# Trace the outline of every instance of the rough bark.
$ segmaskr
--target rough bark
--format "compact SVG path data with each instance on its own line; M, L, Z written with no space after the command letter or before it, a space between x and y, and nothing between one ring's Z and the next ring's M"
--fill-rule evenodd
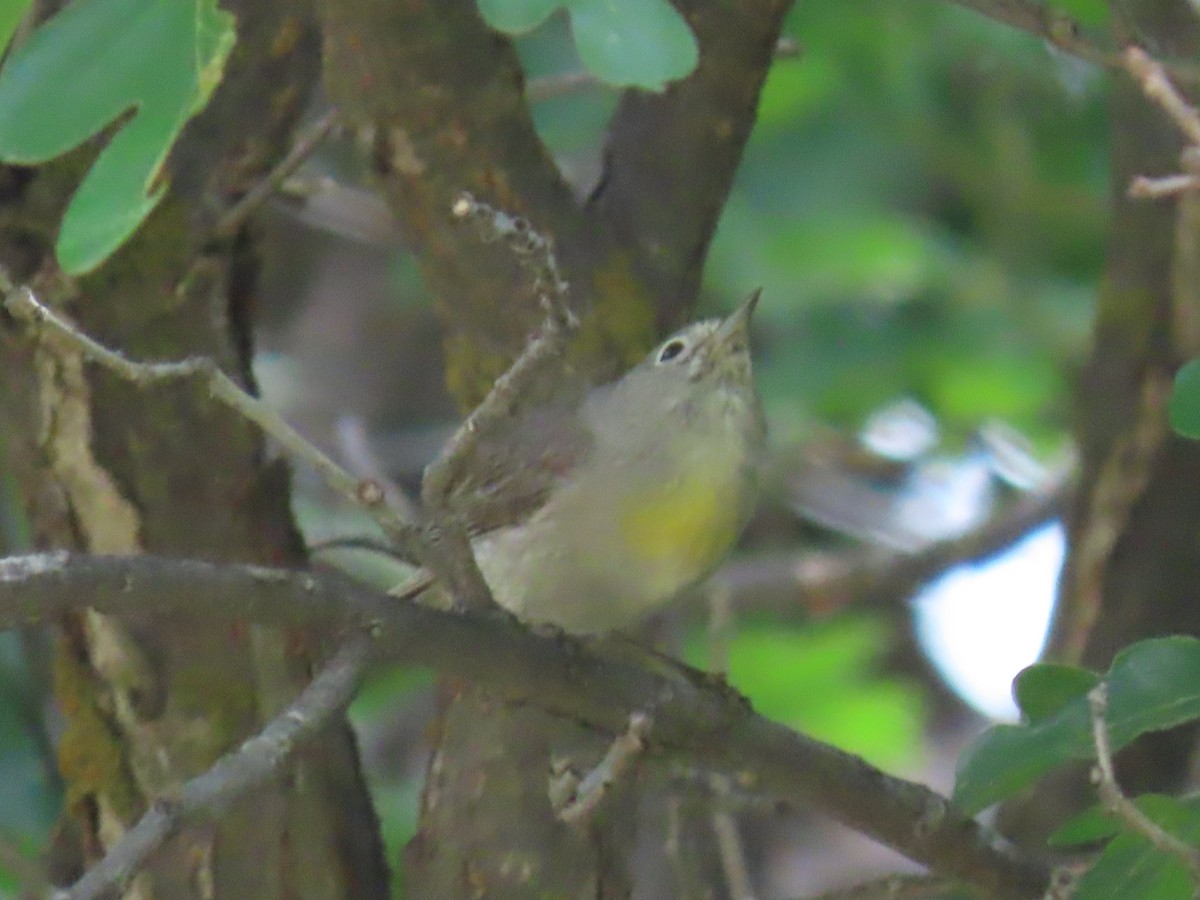
M303 7L246 0L227 4L237 18L239 42L211 106L185 130L168 166L172 189L132 241L94 274L73 283L55 273L48 238L92 149L35 172L2 172L0 258L16 279L29 281L100 339L136 357L167 358L209 354L237 379L248 382L255 252L251 233L213 242L210 231L218 216L282 154L315 80L319 58L315 33ZM94 370L71 352L7 337L0 349L0 387L8 463L16 473L38 545L124 553L146 550L198 557L303 565L303 553L288 511L288 473L266 456L260 435L191 384L137 391ZM65 721L58 754L70 810L82 838L82 864L104 852L149 804L253 732L302 687L321 642L319 633L214 623L183 614L160 616L151 609L121 623L93 611L66 616L55 661L56 696ZM302 888L308 897L387 896L387 875L350 732L342 722L312 747L278 783L253 795L211 828L190 828L173 840L133 885L135 896L284 897Z

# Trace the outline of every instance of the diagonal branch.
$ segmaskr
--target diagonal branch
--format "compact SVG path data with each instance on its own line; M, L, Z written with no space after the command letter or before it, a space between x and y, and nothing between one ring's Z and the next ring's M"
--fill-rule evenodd
M324 575L151 557L106 557L45 554L0 559L0 627L47 620L67 610L89 606L111 614L132 614L153 607L160 615L185 610L196 615L267 624L314 624L370 631L379 653L481 685L497 698L537 707L612 736L624 730L633 714L649 711L654 723L644 738L648 754L683 758L736 776L751 773L759 790L793 804L813 806L926 866L998 896L1027 897L1040 894L1050 874L1040 862L1018 855L993 833L956 810L944 797L921 785L890 776L856 757L756 715L742 696L704 673L615 640L588 643L565 635L533 633L504 615L458 615L391 598L335 574Z
M316 734L352 700L370 659L372 640L367 633L357 633L348 638L303 692L258 734L244 742L240 747L217 760L209 770L183 784L177 796L158 798L148 812L109 849L107 855L62 895L63 900L95 900L119 895L156 850L184 826L214 819L245 793L279 775L299 745Z
M637 269L655 296L660 322L675 326L688 317L698 289L707 251L755 120L760 91L775 54L784 17L793 0L759 0L731 3L708 0L677 0L701 48L698 67L692 75L659 94L626 90L608 128L604 173L588 207L625 248L635 254Z
M1120 64L1119 56L1110 49L1101 46L1086 36L1078 22L1063 10L1034 0L951 0L956 4L972 10L986 17L1041 38L1065 52L1105 68L1118 68Z
M1034 0L950 0L950 2L974 11L986 17L1042 39L1059 50L1108 70L1119 70L1123 68L1122 54L1112 43L1095 39L1071 16L1061 8ZM1174 76L1189 84L1200 82L1200 68L1192 61L1176 58L1162 63Z
M1040 491L1020 497L974 529L962 535L933 543L912 553L883 552L877 548L833 554L782 552L729 561L713 576L732 593L735 607L751 610L766 609L780 613L800 614L814 609L829 610L848 604L876 607L886 607L909 599L925 584L957 565L975 563L996 555L1041 526L1065 516L1076 490L1071 475L1064 474L1062 479Z

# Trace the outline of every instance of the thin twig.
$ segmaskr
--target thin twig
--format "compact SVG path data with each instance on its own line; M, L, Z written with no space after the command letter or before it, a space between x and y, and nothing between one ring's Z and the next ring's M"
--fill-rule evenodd
M335 435L340 457L348 470L361 481L366 480L374 481L383 490L387 505L400 511L405 518L415 521L419 515L414 503L399 485L388 474L385 467L374 451L365 423L360 416L339 416L335 424Z
M1088 35L1076 20L1057 6L1032 0L951 0L958 5L970 9L986 17L1042 39L1060 51L1111 71L1118 71L1124 68L1121 54L1111 47L1103 45ZM1164 67L1178 80L1191 85L1200 83L1200 67L1187 59L1172 59L1163 62Z
M254 788L279 775L300 744L317 733L337 713L351 701L371 657L373 640L369 634L358 632L349 638L299 696L258 734L218 760L209 770L183 784L177 796L156 800L141 820L110 848L107 854L68 890L57 895L64 900L95 900L118 895L157 850L184 826L218 817L228 806Z
M1189 873L1195 886L1200 888L1200 850L1168 832L1152 820L1124 795L1116 779L1105 717L1107 713L1107 683L1101 682L1088 695L1092 726L1093 742L1098 762L1092 772L1103 806L1130 830L1144 837L1157 849L1174 857L1182 863Z
M455 217L473 222L485 241L503 241L515 254L519 263L534 277L537 289L542 295L547 314L569 330L579 327L569 307L569 285L561 273L552 239L533 227L527 219L507 213L479 200L468 192L463 192L454 202L451 211Z
M1137 176L1132 179L1127 190L1127 196L1134 199L1154 199L1181 194L1187 191L1197 189L1200 185L1200 179L1188 174L1177 174L1160 177Z
M336 126L338 119L337 110L330 110L314 122L298 137L284 157L236 203L226 212L213 228L213 237L226 237L233 233L263 202L280 189L283 184L314 151Z
M717 810L711 814L710 821L729 893L732 900L756 900L743 842L734 816L727 811ZM722 776L714 774L712 778L712 788L719 797L727 780Z
M1152 58L1141 48L1134 46L1127 49L1121 58L1123 66L1139 84L1146 96L1164 110L1191 144L1200 144L1200 116L1197 111L1175 88L1167 76L1164 66Z
M439 555L440 573L446 576L456 602L462 608L482 609L494 603L489 589L472 557L465 530L450 508L450 496L473 457L480 440L509 418L512 409L526 396L548 369L564 355L570 336L579 328L579 320L569 308L569 286L561 273L551 240L522 218L510 215L464 193L455 202L451 211L456 217L474 222L485 240L503 240L513 251L519 263L529 271L540 294L546 318L508 370L495 381L485 397L446 442L437 458L426 467L422 481L421 500L431 521L427 526L426 550Z
M558 819L570 824L576 824L589 818L612 786L646 750L646 739L652 725L652 718L645 713L635 712L630 716L627 728L613 740L602 760L579 781L571 797L557 809Z
M104 346L79 330L54 311L40 302L28 287L13 287L0 272L0 291L3 295L3 307L16 319L31 325L44 336L64 342L110 372L136 386L199 378L207 386L210 396L257 426L282 446L286 452L314 467L330 486L367 510L390 538L408 549L419 543L416 525L387 505L384 491L372 481L354 477L288 425L270 405L246 392L234 382L209 358L193 358L171 362L138 362Z

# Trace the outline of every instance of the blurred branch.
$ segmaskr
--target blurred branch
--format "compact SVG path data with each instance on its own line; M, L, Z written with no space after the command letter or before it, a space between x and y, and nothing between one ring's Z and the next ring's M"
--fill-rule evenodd
M348 638L301 694L256 736L249 738L238 749L220 758L205 772L182 785L177 796L158 797L148 812L109 849L105 856L61 896L66 900L94 900L118 896L159 847L184 826L214 819L249 790L280 774L299 744L319 731L352 700L370 658L372 640L366 633L357 633Z
M757 789L797 805L815 807L922 864L997 896L1026 897L1040 893L1050 874L1041 863L1023 856L927 787L887 775L859 758L756 715L741 695L705 674L615 639L587 642L559 634L534 633L504 614L456 614L393 598L338 576L152 557L73 556L59 553L0 559L0 627L50 620L68 610L90 607L115 615L176 612L264 624L305 624L370 632L379 656L433 668L446 675L482 685L497 699L531 705L613 736L627 729L632 715L649 710L655 723L644 737L648 754L685 758L717 770L752 778Z
M1180 194L1200 187L1200 180L1196 176L1184 174L1159 177L1139 176L1132 179L1126 193L1130 198L1141 199L1155 199Z
M335 127L338 121L336 111L331 110L312 123L293 143L283 158L235 204L225 212L213 229L213 237L229 237L244 223L247 218L275 193L280 190L283 184L316 149Z
M844 889L823 893L808 900L933 900L945 896L959 897L962 891L961 884L939 876L921 875L894 875Z
M986 17L1041 38L1061 51L1111 71L1119 70L1125 67L1122 54L1112 47L1103 45L1087 35L1078 22L1061 8L1030 0L949 0L956 4L972 10ZM1172 74L1190 84L1200 83L1200 68L1188 60L1173 60L1163 63Z
M589 88L605 89L609 87L588 70L577 70L530 79L526 84L525 93L527 100L531 103L542 102ZM774 59L791 59L798 58L802 52L801 44L793 38L784 35L775 42Z
M1031 0L952 0L952 2L977 12L989 18L1042 38L1060 50L1108 69L1114 69L1120 66L1119 56L1110 49L1101 47L1085 35L1079 23L1062 9Z
M1059 600L1052 632L1054 658L1079 664L1103 609L1107 567L1127 529L1131 516L1148 489L1159 457L1170 434L1165 410L1172 387L1171 373L1149 365L1141 375L1134 418L1114 439L1096 474L1085 512L1086 529L1079 529L1074 539L1073 565L1068 565L1060 582Z
M872 550L843 554L755 556L729 563L714 576L729 586L737 608L801 612L853 604L887 605L909 599L920 587L951 567L987 558L1005 549L1039 526L1064 516L1074 488L1065 477L1059 484L1039 492L1027 494L1007 506L977 528L960 537L938 542L911 554Z

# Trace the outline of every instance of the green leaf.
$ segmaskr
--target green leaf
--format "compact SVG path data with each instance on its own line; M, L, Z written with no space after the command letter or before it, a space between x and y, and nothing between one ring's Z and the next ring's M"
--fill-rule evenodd
M954 793L955 801L972 814L1019 791L1050 770L1070 760L1094 759L1090 715L1086 696L1077 696L1052 715L1027 724L996 726L983 733L961 758ZM1119 653L1106 677L1109 700L1106 721L1113 750L1120 749L1142 733L1166 729L1200 717L1200 640L1189 637L1172 637L1139 642Z
M508 34L520 34L534 29L549 17L559 6L563 5L564 0L477 0L479 9L483 17L490 27Z
M126 113L133 113L108 142L73 197L62 224L56 249L60 264L70 273L91 271L127 239L163 195L162 165L185 122L203 108L218 81L235 38L232 16L218 9L215 0L164 3L159 0L76 0L32 34L0 72L0 160L26 164L43 163L79 145Z
M1169 420L1175 431L1186 437L1200 440L1200 359L1193 359L1180 368L1175 377L1173 390L1169 404Z
M1138 834L1123 832L1111 841L1090 869L1084 874L1076 885L1075 900L1126 900L1131 897L1140 900L1192 900L1195 888L1184 867L1176 858L1152 846L1147 839ZM1150 795L1136 799L1136 804L1148 817L1169 832L1193 845L1200 839L1200 804L1159 795Z
M1062 710L1069 702L1085 695L1098 683L1099 677L1096 673L1077 667L1055 664L1040 664L1030 666L1020 672L1014 681L1014 697L1023 714L1033 723L1050 717Z
M618 86L632 86L654 91L661 91L668 82L685 77L695 69L698 61L698 46L690 27L676 9L666 0L568 0L573 35L581 60L586 68L603 81Z
M1069 820L1055 831L1046 839L1049 846L1066 847L1094 843L1111 838L1120 832L1120 824L1099 806L1093 806Z
M661 91L668 82L682 78L693 71L698 61L698 45L687 22L668 0L476 0L482 15L491 27L509 34L522 34L540 25L560 6L567 10L577 51L584 66L601 81L619 87L638 87L653 91Z
M0 55L5 51L32 0L0 0Z

